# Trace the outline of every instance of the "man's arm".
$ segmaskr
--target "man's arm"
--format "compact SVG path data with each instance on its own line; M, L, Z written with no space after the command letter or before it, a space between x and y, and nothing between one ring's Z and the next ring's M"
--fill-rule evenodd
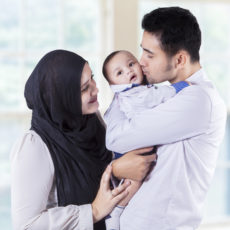
M198 86L194 85L185 89L178 95L164 103L152 109L137 113L130 119L126 118L116 105L112 109L113 115L108 123L107 132L110 132L110 137L107 141L107 148L117 152L127 152L131 150L155 145L172 143L177 141L182 140L202 134L207 130L210 121L211 111L211 102L209 96Z
M150 170L155 164L157 157L157 155L153 153L149 155L150 154L144 155L147 153L149 153L153 151L153 150L152 146L151 148L144 148L135 150L128 152L121 157L117 159L112 162L112 169L113 175L119 179L126 178L133 180L140 181L142 181Z

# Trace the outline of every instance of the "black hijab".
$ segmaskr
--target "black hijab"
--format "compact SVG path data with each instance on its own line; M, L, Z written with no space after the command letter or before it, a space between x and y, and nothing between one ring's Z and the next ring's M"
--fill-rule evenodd
M63 50L55 50L45 55L39 62L30 76L26 84L24 93L28 107L32 110L32 118L31 129L38 133L47 146L51 154L55 169L55 176L59 206L65 206L69 204L73 204L80 205L90 203L94 200L98 189L101 176L106 166L111 160L112 154L105 148L105 129L99 120L96 114L82 115L81 106L81 76L86 60L74 53ZM95 229L104 229L104 227L98 225Z

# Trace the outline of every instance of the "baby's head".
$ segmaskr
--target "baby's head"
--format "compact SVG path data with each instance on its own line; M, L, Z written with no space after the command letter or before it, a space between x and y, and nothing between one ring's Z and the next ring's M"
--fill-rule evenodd
M130 84L134 83L136 84L140 84L143 82L144 78L142 70L140 65L136 58L129 52L124 50L120 50L122 51L116 51L107 56L103 64L102 72L108 83L112 85L125 84Z

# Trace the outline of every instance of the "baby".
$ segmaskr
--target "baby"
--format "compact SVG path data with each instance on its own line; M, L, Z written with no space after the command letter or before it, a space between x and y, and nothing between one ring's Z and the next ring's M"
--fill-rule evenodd
M170 86L160 86L148 85L144 76L140 65L136 58L129 52L124 50L116 51L107 56L103 64L102 73L110 85L111 88L115 95L112 102L109 107L104 116L105 122L107 126L106 137L106 143L107 149L110 142L111 135L116 135L113 131L113 125L110 119L117 114L111 113L111 109L115 106L123 112L127 118L130 118L136 114L155 107L176 95L182 88L189 86L188 82L183 81L173 84ZM142 182L136 181L131 181L131 185L129 188L129 196L119 204L121 205L113 210L110 216L111 218L107 218L106 224L109 229L119 229L119 218L124 208L132 197L141 186ZM124 153L116 153L116 147L113 149L109 149L115 153L115 159L123 155ZM113 182L114 186L118 186L114 180ZM139 121L142 123L146 121ZM145 138L151 138L150 136Z

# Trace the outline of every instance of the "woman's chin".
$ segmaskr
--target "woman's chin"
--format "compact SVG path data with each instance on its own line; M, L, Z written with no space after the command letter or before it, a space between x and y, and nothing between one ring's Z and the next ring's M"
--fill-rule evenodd
M97 100L96 102L92 103L87 107L89 108L85 108L82 112L82 114L86 115L87 114L92 114L97 112L99 107L99 104Z
M98 111L99 107L99 105L98 101L96 101L94 107L95 105L94 112L94 113Z

